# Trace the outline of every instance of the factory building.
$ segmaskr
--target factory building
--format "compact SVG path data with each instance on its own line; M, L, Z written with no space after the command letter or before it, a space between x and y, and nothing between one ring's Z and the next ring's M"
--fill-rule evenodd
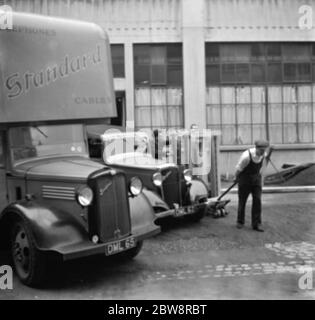
M221 130L221 173L225 175L233 174L239 154L259 138L265 138L275 145L274 162L279 169L284 162L296 164L315 160L315 42L315 1L301 0L102 0L8 0L1 3L9 5L15 10L90 21L101 25L107 32L110 38L113 62L114 80L119 115L112 123L135 128L188 128L195 123L201 128Z

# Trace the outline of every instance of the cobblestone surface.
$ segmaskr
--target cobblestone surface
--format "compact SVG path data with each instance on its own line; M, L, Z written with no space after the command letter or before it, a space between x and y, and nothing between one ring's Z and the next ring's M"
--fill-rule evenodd
M186 279L209 278L233 277L256 276L270 274L277 274L294 273L298 274L304 271L305 266L315 270L315 245L307 242L289 242L287 243L280 243L266 244L265 248L274 252L280 257L290 259L299 259L297 260L270 262L250 263L235 264L207 265L200 266L199 269L189 269L176 272L172 271L167 272L163 271L157 271L149 275L148 278L153 281Z

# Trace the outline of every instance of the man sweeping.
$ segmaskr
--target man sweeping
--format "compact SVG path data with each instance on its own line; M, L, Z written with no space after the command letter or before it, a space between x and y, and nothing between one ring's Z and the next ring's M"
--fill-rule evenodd
M245 221L245 210L246 204L249 194L252 194L252 204L251 217L252 227L254 231L264 232L261 226L261 205L262 183L262 169L266 166L269 161L273 148L269 146L269 142L264 140L256 140L254 149L253 147L243 152L236 167L235 180L238 184L238 204L237 227L239 229L243 228ZM269 148L268 152L265 151Z

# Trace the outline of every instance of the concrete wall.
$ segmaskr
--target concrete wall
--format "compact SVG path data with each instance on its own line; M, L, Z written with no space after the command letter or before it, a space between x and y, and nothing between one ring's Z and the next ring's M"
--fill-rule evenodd
M310 0L214 0L205 0L206 11L205 32L205 37L206 41L298 41L312 41L315 37L315 29L312 28L308 30L299 28L299 22L303 14L299 12L301 6L306 5L311 6L315 8L314 1Z

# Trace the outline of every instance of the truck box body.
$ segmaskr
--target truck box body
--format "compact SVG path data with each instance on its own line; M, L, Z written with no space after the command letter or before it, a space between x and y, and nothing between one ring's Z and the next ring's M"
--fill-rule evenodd
M84 22L71 21L28 14L13 13L13 30L0 30L0 61L1 83L0 125L21 122L84 120L106 118L116 116L111 64L107 63L110 52L108 39L104 31L96 25Z

